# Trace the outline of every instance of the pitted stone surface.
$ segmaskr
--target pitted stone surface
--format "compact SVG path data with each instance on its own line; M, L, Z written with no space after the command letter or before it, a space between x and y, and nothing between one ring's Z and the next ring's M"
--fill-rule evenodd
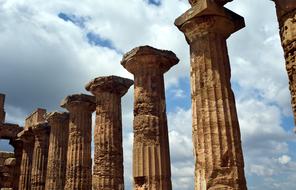
M87 84L85 88L89 91L93 93L94 95L107 92L112 93L119 94L119 96L123 96L127 91L133 83L133 81L132 80L116 76L107 76L103 77L98 77L93 80Z
M162 73L164 73L170 69L173 66L179 62L179 60L173 52L165 50L161 50L148 46L141 46L136 48L125 54L121 63L125 69L126 69L133 74L143 67L148 68L155 68L159 69ZM141 62L145 62L144 66Z
M30 190L31 188L31 183L32 163L33 158L34 140L34 136L31 128L27 128L20 132L17 136L22 142L23 146L22 153L22 157L20 169L20 173L19 184L18 186L19 190Z
M91 122L92 113L95 109L96 105L95 97L93 96L82 94L76 94L67 97L62 101L61 106L65 108L69 111L69 130L68 139L67 162L66 173L65 190L82 190L91 189L92 180L91 175L92 170L91 169L92 162L91 157L91 134L92 120Z
M123 190L124 188L123 154L122 141L122 123L121 102L121 98L128 90L133 83L132 80L115 76L109 76L105 77L99 77L90 82L86 87L86 89L96 96L96 125L94 133L94 155L93 178L92 185L93 183L93 190Z
M291 94L291 98L292 108L294 115L294 119L295 127L296 125L296 4L294 0L274 0L276 4L276 7L279 24L281 40L285 55L286 65L286 69L288 74L289 82L289 86ZM295 128L294 130L296 133L296 127Z
M51 128L49 142L48 161L45 190L63 190L65 185L66 172L67 158L68 132L69 134L69 114L65 112L61 113L57 112L50 112L46 117L49 124Z
M244 22L243 18L223 7L216 6L208 1L202 8L194 6L180 17L176 19L176 25L184 34L190 46L191 62L191 73L192 116L193 140L195 160L195 190L217 189L240 190L247 190L244 172L244 164L241 143L240 131L235 104L235 101L230 82L230 66L227 49L226 40L230 35L244 26Z
M0 152L0 188L9 188L13 187L14 180L14 176L15 162L14 153L8 152Z
M46 173L47 169L48 154L49 140L50 127L49 127L48 123L44 122L43 123L39 123L31 127L33 132L35 141L34 145L33 156L32 164L31 185L31 190L45 190Z
M38 108L26 118L25 125L25 129L26 129L35 125L39 123L45 122L46 109L40 108Z
M133 154L133 166L134 190L172 190L168 135L165 100L164 83L163 74L167 71L174 65L176 65L179 61L175 54L170 51L160 50L147 46L141 46L125 54L121 63L128 71L134 74L135 81L134 88L134 131Z

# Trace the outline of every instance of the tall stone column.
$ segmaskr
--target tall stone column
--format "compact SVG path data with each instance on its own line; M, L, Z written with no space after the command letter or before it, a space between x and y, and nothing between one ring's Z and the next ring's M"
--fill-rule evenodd
M92 170L91 169L92 164L91 155L91 143L92 113L95 109L95 97L88 95L80 94L76 94L67 97L62 101L61 106L69 111L70 116L69 121L69 134L68 139L67 162L66 175L65 190L86 190L91 189L91 181L92 183L91 174Z
M122 121L121 102L121 98L128 90L134 81L116 76L109 76L107 77L98 77L86 85L86 89L96 96L96 125L94 135L95 152L94 153L93 180L92 178L93 190L123 190L124 188L123 154L122 141Z
M31 183L31 189L34 190L45 190L46 173L47 167L48 154L49 140L50 126L49 128L48 123L40 123L32 127L32 129L35 139L34 149L33 152L32 170Z
M121 63L127 70L133 74L135 82L134 87L135 92L134 97L134 132L133 155L133 166L134 190L168 190L172 189L171 180L170 158L167 121L166 114L165 91L163 74L179 61L175 54L170 51L159 50L148 46L143 46L134 49L125 55Z
M210 0L197 0L197 4L192 4L192 8L176 19L175 24L185 35L186 39L190 46L191 68L191 89L192 101L193 139L195 159L195 190L217 189L228 189L243 190L247 189L244 171L244 165L240 132L234 96L231 86L230 80L231 74L227 48L226 39L233 33L244 27L244 19L240 16Z
M33 153L34 141L34 137L32 132L31 129L26 129L28 130L24 130L18 134L18 138L23 142L23 148L21 164L20 169L19 187L19 190L31 190L31 181L32 163Z
M48 157L48 161L45 190L62 190L64 189L66 173L67 157L68 136L69 130L69 114L65 112L63 113L56 112L52 112L47 115L47 120L51 128L50 133L49 146Z
M296 4L295 0L272 0L274 1L276 5L276 9L279 23L280 33L281 40L286 62L286 67L288 75L289 81L289 86L291 94L292 99L291 99L293 114L294 112L294 122L296 126ZM296 127L294 130L296 134Z
M21 168L22 155L23 151L23 142L18 138L16 139L10 140L10 144L14 147L14 153L16 161L14 173L14 181L12 185L13 190L18 190L19 188L18 189L19 184Z
M5 113L4 108L5 98L5 94L0 94L0 123L4 123L5 121Z

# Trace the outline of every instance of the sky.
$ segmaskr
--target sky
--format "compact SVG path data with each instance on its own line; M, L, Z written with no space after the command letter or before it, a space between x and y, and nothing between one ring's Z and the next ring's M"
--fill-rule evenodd
M194 170L193 151L191 135L191 107L189 69L189 47L185 40L184 36L174 25L174 20L186 11L190 6L187 0L116 0L111 1L95 0L78 1L58 0L45 1L41 0L0 0L0 92L6 94L6 100L5 109L7 113L6 121L23 125L25 117L38 107L45 108L49 111L64 110L58 106L60 102L65 96L75 93L87 93L84 88L85 84L94 78L99 76L116 75L124 77L133 78L120 64L123 54L135 47L142 45L148 45L161 49L166 49L175 52L181 62L169 70L165 75L168 121L171 152L173 190L194 190ZM277 19L273 2L269 0L247 0L241 1L235 0L225 6L245 18L246 27L232 35L227 42L232 71L232 86L234 91L242 136L242 141L248 190L294 190L296 177L296 137L293 133L293 122L287 76L282 48L280 44ZM124 160L125 170L125 183L126 189L131 189L132 146L133 136L132 130L133 110L133 87L122 99ZM12 150L6 141L0 141L0 150Z

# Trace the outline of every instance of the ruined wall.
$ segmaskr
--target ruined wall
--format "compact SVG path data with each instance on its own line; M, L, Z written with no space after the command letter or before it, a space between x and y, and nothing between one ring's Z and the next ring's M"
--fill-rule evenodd
M14 170L15 162L14 153L10 152L0 152L0 189L3 188L10 188L12 187Z

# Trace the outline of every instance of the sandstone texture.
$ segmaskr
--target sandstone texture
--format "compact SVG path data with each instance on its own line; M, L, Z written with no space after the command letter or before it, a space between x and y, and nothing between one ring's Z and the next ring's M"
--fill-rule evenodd
M67 160L68 139L69 127L69 114L65 112L63 113L56 112L52 112L47 115L47 120L50 126L49 148L48 153L48 161L46 178L46 182L45 189L48 190L63 190L65 185L66 170Z
M24 130L18 134L18 138L22 141L23 146L22 153L22 157L20 169L20 173L19 184L18 186L19 190L31 190L31 183L32 163L33 158L34 140L34 136L32 130L28 128L29 129Z
M133 81L128 79L115 76L107 76L105 77L98 77L86 85L86 89L96 96L96 124L94 134L94 140L95 150L94 155L93 178L92 177L93 190L123 190L124 188L123 154L122 141L122 123L121 102L121 98L128 90L133 83Z
M291 94L291 98L292 108L294 115L294 122L296 126L296 2L293 0L274 0L276 5L276 8L279 24L281 41L284 52L286 63L286 67L288 75L289 81L289 86ZM294 129L295 133L296 133L296 128Z
M123 59L121 63L126 69L134 75L134 125L133 160L133 166L134 190L172 190L171 179L169 144L166 111L164 84L163 74L179 61L175 54L170 51L160 50L147 46L142 46L136 48L124 55Z
M223 5L222 6L229 2L234 1L232 0L208 0L216 3L219 5ZM205 1L199 0L189 0L189 2L192 6L196 6L195 5L203 3Z
M0 152L0 189L4 188L8 188L13 186L12 185L14 182L14 172L13 172L15 168L15 161L16 161L14 157L14 153L8 152Z
M201 0L199 5L198 3L176 20L175 24L184 34L190 46L191 68L191 82L193 134L193 138L195 161L195 190L217 189L228 189L243 190L247 189L244 171L244 165L239 125L237 115L234 96L231 88L230 79L231 75L226 40L230 35L240 29L244 26L244 19L240 16L227 9L217 5L211 1Z
M96 106L95 101L96 103L95 97L89 95L81 94L77 94L66 97L62 102L61 106L69 111L69 126L68 143L67 160L66 175L65 190L86 190L91 189L92 180L91 171L92 173L91 165L92 167L91 152L91 132L92 122L91 118Z
M32 163L31 184L31 190L45 190L45 185L47 166L48 154L49 140L49 136L50 128L47 123L39 123L39 124L32 126L32 129L34 137L34 146Z
M37 108L34 112L27 117L25 121L25 126L24 128L26 129L35 125L39 123L45 122L45 120L46 110L41 108Z

